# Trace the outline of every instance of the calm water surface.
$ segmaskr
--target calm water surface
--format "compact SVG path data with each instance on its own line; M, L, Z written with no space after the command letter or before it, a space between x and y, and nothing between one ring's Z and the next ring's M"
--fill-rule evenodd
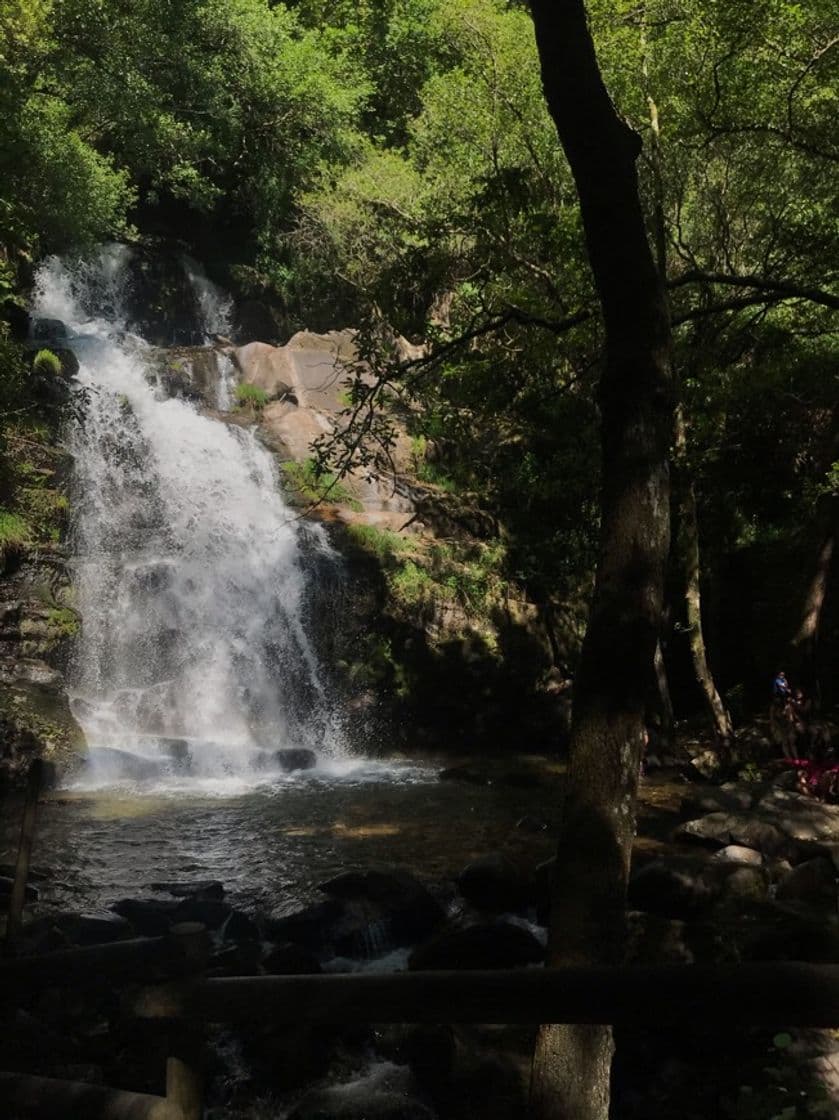
M40 907L89 909L105 907L122 897L149 895L147 884L155 880L216 878L225 883L230 899L246 908L282 912L314 897L318 882L348 867L377 863L397 864L433 879L448 879L475 855L501 849L528 862L551 854L552 830L535 833L515 828L522 815L534 815L549 822L556 819L557 775L543 771L535 788L518 788L500 781L484 787L438 780L439 764L409 765L355 762L298 774L276 783L246 790L222 783L141 790L137 788L56 791L46 797L40 809L33 866L48 876L41 886ZM14 861L20 806L11 803L4 814L0 862Z

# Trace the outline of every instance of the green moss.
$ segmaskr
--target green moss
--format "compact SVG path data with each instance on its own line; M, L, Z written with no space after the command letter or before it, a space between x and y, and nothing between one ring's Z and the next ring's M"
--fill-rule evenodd
M388 561L395 557L413 550L412 542L398 533L365 524L353 524L348 527L348 533L355 544L374 555L381 561Z
M430 574L412 560L408 560L391 575L389 583L392 592L399 601L406 605L413 605L438 597L439 587Z
M41 349L35 355L32 366L33 372L46 376L59 377L61 374L61 360L54 352L48 349Z
M270 400L269 394L264 390L256 386L248 384L238 384L235 391L236 403L236 409L242 410L248 408L260 413Z
M76 611L68 607L58 607L49 609L48 618L50 641L60 641L74 638L78 635L80 628L80 620Z
M301 462L293 461L283 462L282 467L286 488L292 492L292 496L299 504L310 505L323 501L346 505L356 512L362 512L363 506L350 492L334 473L319 470L316 460L309 458Z
M0 554L4 555L24 547L32 541L32 530L26 519L19 514L0 508Z

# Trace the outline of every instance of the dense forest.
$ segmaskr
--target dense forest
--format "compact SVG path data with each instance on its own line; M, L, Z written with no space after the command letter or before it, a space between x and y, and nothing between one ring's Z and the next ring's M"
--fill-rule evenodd
M834 909L837 820L777 818L808 810L807 794L834 801L839 609L835 556L839 509L837 130L839 14L835 1L567 0L299 0L0 0L0 575L12 578L25 550L59 545L73 516L64 436L71 421L83 429L92 391L73 382L80 363L60 321L43 318L33 334L32 300L46 261L81 260L107 242L130 247L156 367L174 384L200 347L230 359L252 343L282 347L299 331L353 333L338 417L281 476L307 518L333 503L352 507L359 478L389 479L412 495L416 538L335 517L326 536L352 559L373 561L390 620L377 629L351 589L341 608L354 641L321 635L299 660L325 658L344 702L385 695L404 750L496 747L504 758L532 747L563 768L561 811L518 828L559 838L558 854L524 901L492 863L487 893L510 887L514 913L535 915L548 943L511 962L613 966L625 960L627 887L637 912L683 923L720 904L690 961L837 960L804 920L787 939L755 948L742 929L767 927L774 898ZM540 1120L592 1120L644 1114L644 1091L619 1085L611 1027L541 1027L529 1103ZM658 879L660 847L633 864L639 780L658 769L672 782L737 781L696 800L676 842L716 844L749 883L731 887L722 863ZM453 650L417 649L426 604L437 594L457 603L458 616L486 621L502 601L524 602L539 626L539 652L523 658L487 625ZM165 261L198 261L206 291L230 293L230 336L178 337L179 294ZM797 1075L785 1068L768 1088L720 1099L726 1116L815 1117L819 1102L784 1100ZM47 593L41 636L64 664L85 618L57 584ZM233 408L191 397L203 419L256 428L271 396L242 373ZM339 879L335 897L384 910L408 887ZM103 445L139 432L136 401L120 393ZM273 969L230 952L214 976ZM251 916L284 951L298 927ZM325 538L309 536L301 547L311 567L327 567ZM318 751L293 745L282 765L314 769ZM466 766L443 773L479 787L497 780ZM618 1032L618 1044L641 1069L645 1043ZM186 758L187 743L162 724L152 733ZM435 1108L455 1116L458 1093L436 1088ZM139 435L119 451L124 464L149 453ZM691 1091L681 1086L659 1115L676 1116ZM433 915L426 933L444 921L442 907L410 888ZM671 843L668 802L652 843ZM801 772L776 790L782 755ZM684 832L719 817L717 834ZM242 476L267 486L250 458ZM148 587L169 590L160 564ZM328 696L313 669L308 692ZM322 909L306 928L335 919Z
M367 354L384 383L370 396L360 383L349 404L367 433L366 455L388 454L389 410L371 408L380 397L408 412L421 473L432 484L470 497L499 527L491 563L554 609L588 591L598 532L597 381L603 330L586 261L576 191L543 98L527 6L484 2L271 5L259 2L118 5L68 2L5 4L3 10L2 293L9 323L4 342L4 408L13 410L21 390L13 327L37 259L118 237L143 244L174 237L231 287L271 308L276 341L303 327L363 327ZM663 646L679 703L690 712L704 701L719 735L730 733L729 710L763 704L776 660L787 661L795 678L812 687L835 521L835 21L829 5L594 4L589 14L607 89L645 143L639 166L646 218L669 291L679 396L673 438L675 525ZM733 638L725 624L751 580L763 589L755 615L738 617ZM395 363L387 342L393 331L425 345L421 358ZM322 452L345 464L356 429ZM22 528L8 509L8 533Z

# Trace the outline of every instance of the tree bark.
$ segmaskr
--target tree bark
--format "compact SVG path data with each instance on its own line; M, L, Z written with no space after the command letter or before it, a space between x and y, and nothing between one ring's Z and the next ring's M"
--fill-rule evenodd
M703 696L716 738L720 744L729 744L733 737L733 728L731 718L719 693L708 661L702 621L699 535L695 489L687 464L686 429L683 410L680 404L676 409L674 423L674 492L678 514L678 531L677 553L684 590L687 631L694 674Z
M647 240L635 169L641 140L616 113L600 74L582 0L531 0L546 100L577 184L588 252L604 315L607 351L599 389L603 459L601 540L592 606L575 684L568 785L561 823L550 920L549 964L619 963L623 958L625 895L635 823L635 800L644 735L644 710L660 626L665 570L669 546L669 487L668 454L672 424L669 321L662 282ZM532 1101L538 1120L607 1120L613 1040L608 1026L542 1026L534 1058Z
M725 745L734 737L731 719L718 692L708 660L702 624L699 535L695 489L687 465L687 432L683 405L680 400L675 409L673 438L674 456L673 489L678 512L679 538L675 556L682 580L691 657L694 673L710 716L716 739ZM643 48L643 76L649 113L651 142L650 147L654 196L653 219L656 259L662 283L667 285L667 248L664 180L659 112L649 81L645 15L642 24ZM680 397L679 382L674 362L673 366L674 388Z
M827 593L839 524L839 495L827 492L819 498L816 511L819 545L816 557L805 592L799 624L791 642L792 668L797 683L818 697L820 689L819 670L817 658L818 640L822 613ZM835 404L821 457L825 473L839 458L839 406Z

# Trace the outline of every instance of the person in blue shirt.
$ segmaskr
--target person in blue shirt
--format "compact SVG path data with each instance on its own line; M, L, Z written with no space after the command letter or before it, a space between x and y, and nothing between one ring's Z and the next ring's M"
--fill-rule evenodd
M773 683L773 699L779 706L784 707L788 704L792 696L792 692L791 687L786 677L785 672L782 670L777 673Z

